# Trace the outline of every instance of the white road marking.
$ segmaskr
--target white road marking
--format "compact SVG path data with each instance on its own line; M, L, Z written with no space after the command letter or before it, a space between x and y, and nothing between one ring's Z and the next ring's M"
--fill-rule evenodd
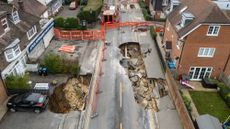
M122 108L122 83L120 83L120 108Z
M122 129L122 123L120 123L120 129Z

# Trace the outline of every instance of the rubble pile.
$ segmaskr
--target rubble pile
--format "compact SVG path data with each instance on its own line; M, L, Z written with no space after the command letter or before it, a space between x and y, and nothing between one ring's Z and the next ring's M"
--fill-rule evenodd
M81 76L78 78L72 78L68 80L66 84L62 84L54 89L54 91L50 98L49 106L50 110L56 113L66 113L70 111L75 110L81 111L84 110L85 106L86 98L89 92L89 80L91 80L87 77L83 77Z
M131 79L133 89L134 91L134 96L137 103L141 105L146 109L151 109L155 111L157 111L157 105L153 95L153 90L155 86L154 84L151 84L149 79L147 79L147 75L145 69L145 67L142 54L141 55L140 46L137 44L129 44L129 45L121 47L121 52L126 58L121 61L121 64L126 68L130 81Z

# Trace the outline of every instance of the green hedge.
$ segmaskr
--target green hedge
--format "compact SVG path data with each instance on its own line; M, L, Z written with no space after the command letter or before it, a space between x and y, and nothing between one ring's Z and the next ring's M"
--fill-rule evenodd
M28 84L29 78L28 74L26 72L26 74L22 76L18 75L10 75L6 77L5 81L7 88L12 89L30 89L30 85Z
M77 60L68 60L65 58L61 57L61 56L50 53L51 54L47 54L41 64L43 66L48 68L48 72L54 74L77 74L79 72L80 68Z
M152 26L150 27L150 31L151 37L155 40L157 36L157 34L155 28Z
M103 1L101 0L88 0L87 5L78 13L77 17L81 20L86 20L88 23L92 23L97 21L98 16L100 13L103 5Z
M219 88L219 92L220 96L224 99L228 106L230 107L230 88L223 83L222 82L218 82L220 83L217 83L217 85Z
M142 8L142 12L145 20L148 21L152 20L152 18L148 7L143 0L140 0L139 3L140 7Z
M55 27L67 30L76 29L80 30L84 30L87 28L82 26L79 24L79 19L72 17L67 18L65 19L62 17L56 17L54 21L54 27Z

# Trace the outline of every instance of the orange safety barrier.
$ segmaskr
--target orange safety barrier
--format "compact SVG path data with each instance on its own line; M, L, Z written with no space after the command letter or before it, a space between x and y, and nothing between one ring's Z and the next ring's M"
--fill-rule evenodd
M83 30L85 31L79 30L72 30L66 31L68 30L62 30L55 28L54 31L55 37L59 39L70 40L104 40L105 36L104 35L104 31L96 30Z
M151 26L156 24L152 22L121 22L119 23L112 23L114 24L109 23L105 23L101 24L101 26L100 30L72 30L66 31L68 30L62 30L55 28L54 31L55 37L59 39L72 40L105 40L105 30L108 29L112 29L121 27L138 26ZM157 27L156 30L158 32L160 32L164 29L161 27Z

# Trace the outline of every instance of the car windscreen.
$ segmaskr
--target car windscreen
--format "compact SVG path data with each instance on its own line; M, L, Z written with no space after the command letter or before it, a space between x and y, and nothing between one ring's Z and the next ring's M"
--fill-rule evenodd
M39 102L39 98L43 95L36 93L32 93L28 96L27 96L25 100L28 101L33 102L37 102L35 103Z

